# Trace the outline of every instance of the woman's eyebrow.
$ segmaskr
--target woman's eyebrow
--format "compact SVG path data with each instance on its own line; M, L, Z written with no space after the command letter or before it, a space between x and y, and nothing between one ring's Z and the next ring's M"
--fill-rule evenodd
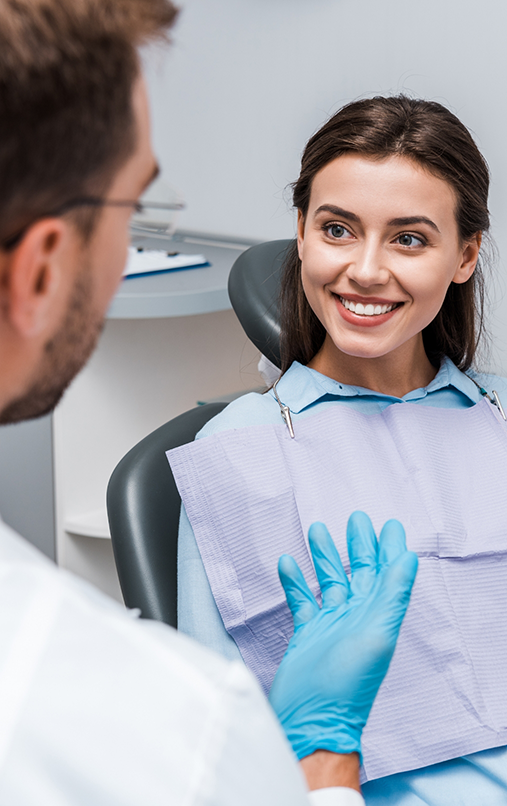
M426 224L432 228L440 234L440 231L437 225L430 219L424 216L412 216L408 217L401 217L392 219L388 222L388 226L399 227L399 226L403 227L418 224Z
M439 228L432 220L425 216L409 216L394 218L387 222L387 226L402 227L420 224L425 224L433 228L436 232L440 234ZM335 216L359 223L361 221L360 217L356 214L334 205L330 204L325 204L320 206L315 210L314 217L316 217L321 213L325 212L330 213Z
M343 218L356 222L360 223L360 218L355 214L351 212L345 210L334 205L329 204L325 204L317 208L314 214L314 217L323 212L327 212L338 217Z

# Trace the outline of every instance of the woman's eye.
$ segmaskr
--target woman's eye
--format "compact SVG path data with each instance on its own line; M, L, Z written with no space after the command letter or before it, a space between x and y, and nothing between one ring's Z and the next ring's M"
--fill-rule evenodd
M414 235L405 233L397 237L397 242L401 245L405 247L418 247L424 245L424 241Z
M343 225L337 224L332 224L325 227L326 232L334 239L341 239L345 237L352 235Z

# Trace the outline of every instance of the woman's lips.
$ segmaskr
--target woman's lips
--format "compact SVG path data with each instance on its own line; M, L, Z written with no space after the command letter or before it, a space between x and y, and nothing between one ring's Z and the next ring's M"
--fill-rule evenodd
M380 325L392 318L404 303L388 302L375 300L370 302L360 302L334 294L338 309L340 314L345 321L354 325L364 327L370 327Z

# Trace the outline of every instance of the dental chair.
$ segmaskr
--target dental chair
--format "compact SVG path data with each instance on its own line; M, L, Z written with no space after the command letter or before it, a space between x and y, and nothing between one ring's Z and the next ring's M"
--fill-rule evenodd
M126 607L140 609L142 617L162 621L172 626L177 627L177 548L180 506L181 502L165 452L170 449L192 441L205 423L225 408L226 402L199 406L167 422L135 445L117 465L109 481L107 492L107 510L115 561ZM231 269L228 288L232 306L248 337L269 360L280 367L278 301L282 265L287 251L293 241L280 240L252 246L238 258Z

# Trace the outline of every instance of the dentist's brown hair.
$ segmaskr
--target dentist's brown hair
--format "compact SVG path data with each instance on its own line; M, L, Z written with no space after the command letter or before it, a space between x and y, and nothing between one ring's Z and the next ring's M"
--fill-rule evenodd
M136 133L131 103L133 84L139 73L138 47L156 38L165 38L178 13L170 0L0 0L0 242L4 241L38 217L58 209L73 198L104 193L118 170L129 158L136 144ZM85 236L90 235L95 215L89 208L71 213Z

